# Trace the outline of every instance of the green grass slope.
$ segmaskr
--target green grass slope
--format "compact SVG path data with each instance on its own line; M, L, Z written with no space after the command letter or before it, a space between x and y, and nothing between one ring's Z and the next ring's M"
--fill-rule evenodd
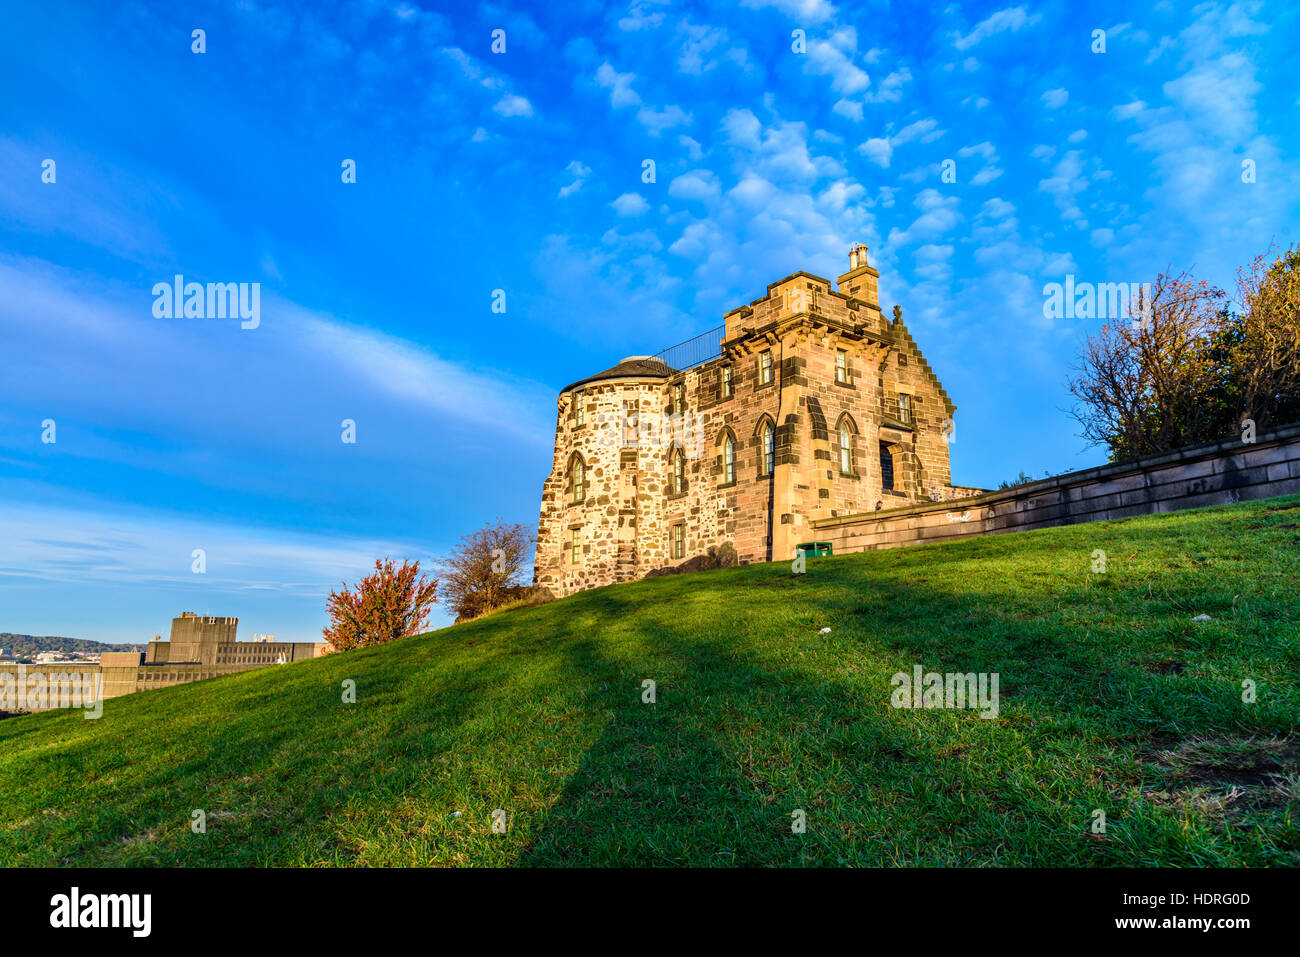
M112 700L99 721L68 711L0 720L0 863L12 865L1297 865L1300 861L1295 728L1300 721L1300 496L1265 502L810 561L801 577L784 562L615 586L445 629L387 646ZM894 709L889 677L916 664L927 670L1000 673L1001 717L984 721L975 711ZM1091 834L1094 808L1106 812L1106 834ZM1106 574L1090 572L1095 548L1107 554ZM643 680L657 683L657 703L642 703ZM806 812L806 834L791 833L794 810ZM495 809L506 811L508 830L492 833ZM190 829L195 809L206 812L206 833ZM356 681L356 703L341 701L346 679ZM1257 701L1242 702L1244 679L1255 682Z

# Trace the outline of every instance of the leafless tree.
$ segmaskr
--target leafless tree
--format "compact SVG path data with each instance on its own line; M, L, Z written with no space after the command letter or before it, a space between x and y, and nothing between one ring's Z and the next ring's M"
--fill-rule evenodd
M528 590L520 579L532 556L532 548L535 538L530 527L520 524L509 524L498 520L462 538L451 554L438 563L439 585L442 598L456 614L458 621L478 616L524 596Z
M1150 286L1150 301L1132 303L1129 318L1104 325L1098 333L1085 339L1075 377L1068 383L1071 394L1079 401L1072 412L1082 427L1082 435L1091 442L1108 445L1113 461L1164 451L1200 439L1209 428L1210 412L1200 399L1214 379L1210 347L1223 313L1224 293L1184 273L1161 273Z

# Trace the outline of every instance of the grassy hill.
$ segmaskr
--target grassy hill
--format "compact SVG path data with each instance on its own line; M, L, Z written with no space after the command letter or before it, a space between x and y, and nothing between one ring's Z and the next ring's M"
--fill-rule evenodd
M670 864L715 865L1300 865L1297 728L1300 718L1300 496L1265 502L810 561L804 576L782 563L642 581L479 620L382 647L112 700L97 722L71 712L0 721L0 863L33 865L439 865ZM984 721L975 711L894 709L889 676L917 664L928 670L1000 673L1001 717ZM642 680L657 682L657 704L642 704ZM508 812L508 832L491 833L493 810ZM1108 816L1105 835L1090 834L1094 808ZM191 833L192 810L206 811L207 833ZM807 833L791 833L793 810L806 811ZM1106 574L1089 571L1096 548L1107 553ZM1242 680L1255 681L1258 701L1242 703ZM356 704L340 701L346 679L356 681Z

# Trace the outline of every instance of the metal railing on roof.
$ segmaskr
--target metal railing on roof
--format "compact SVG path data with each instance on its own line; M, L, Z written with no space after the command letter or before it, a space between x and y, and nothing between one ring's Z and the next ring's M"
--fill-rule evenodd
M722 343L725 333L725 325L694 337L662 351L653 357L665 363L671 372L680 372L705 363L722 355Z

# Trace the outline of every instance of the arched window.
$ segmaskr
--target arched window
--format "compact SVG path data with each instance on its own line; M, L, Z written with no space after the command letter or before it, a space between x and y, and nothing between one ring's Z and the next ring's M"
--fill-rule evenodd
M885 490L894 490L893 458L888 443L880 442L880 459L882 478L882 488Z
M854 440L857 433L857 428L851 416L846 412L840 416L838 429L840 474L844 476L852 476L854 472Z
M774 470L774 453L775 431L770 420L765 418L762 424L760 432L760 475L771 475Z
M585 468L582 459L575 455L570 464L570 475L571 503L581 503L585 498Z
M674 446L671 455L671 472L670 487L672 495L679 495L683 493L685 488L685 458L680 446Z
M724 484L734 483L736 479L735 441L733 435L728 431L724 438L722 452L723 480Z

